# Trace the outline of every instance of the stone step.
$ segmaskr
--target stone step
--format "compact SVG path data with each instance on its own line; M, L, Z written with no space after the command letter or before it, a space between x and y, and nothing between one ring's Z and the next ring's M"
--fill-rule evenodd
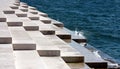
M23 27L9 27L9 29L11 33L13 41L12 45L13 43L13 48L16 50L35 50L36 49L36 45L34 41L33 42L32 38L29 37L29 36Z
M50 69L71 69L64 61L61 57L41 57L41 59L45 62L46 66Z
M0 44L7 44L12 43L12 37L9 30L8 29L7 23L5 22L0 22Z
M19 6L19 9L24 12L28 12L28 8L26 8Z
M17 69L47 69L47 68L41 58L38 54L37 51L33 50L28 50L30 51L27 50L23 50L25 51L14 51L14 52L16 59L15 57L16 62L15 60L16 68Z
M26 8L28 8L28 5L21 5L21 7Z
M19 7L15 5L10 5L10 8L13 9L18 9Z
M46 24L51 24L51 19L47 18L49 17L40 16L40 21L41 21Z
M101 58L97 56L89 50L79 44L74 41L71 41L70 45L77 49L80 53L84 55L85 59L85 63L90 67L93 68L97 69L95 68L101 69L102 68L107 69L107 62Z
M32 22L33 21L28 18L20 18L21 21L23 21L23 27L26 29L24 30L31 31L39 30L39 27L36 23Z
M56 34L59 38L64 39L71 39L71 34L62 29L57 31L56 30Z
M19 17L27 17L27 13L20 10L15 10L15 14Z
M64 52L62 50L61 55L62 59L67 63L83 63L84 61L84 56L80 54L80 53L75 51L74 53L71 49L69 51L68 49L70 48L67 48L68 51ZM60 51L61 51L61 50L60 49Z
M14 60L15 62L14 57L13 51L12 44L0 44L0 69L16 69L15 66Z
M13 5L20 6L20 3L13 3Z
M65 60L64 61L71 63L77 63L82 62L80 63L84 62L84 56L81 54L76 50L69 45L65 42L56 36L54 35L45 35L47 38L48 39L51 41L53 41L51 42L55 44L55 46L56 46L60 49L61 53L61 57Z
M4 13L2 12L0 12L0 22L6 22L6 18Z
M37 45L37 50L40 56L60 56L60 50L55 46L54 45L51 41L46 39L46 38L43 34L38 31L27 31L28 33L36 43L37 44L36 47Z
M70 68L73 69L91 69L87 64L83 63L67 63Z
M51 26L53 25L44 24L43 25L39 25L39 31L43 33L45 35L55 35L55 31Z
M78 43L86 43L87 41L88 40L84 37L82 32L79 32L75 31L75 32L68 30L70 29L65 28L63 29L71 34L72 41L73 40Z
M7 22L8 26L22 26L23 24L23 22L14 14L8 14L6 15L7 19Z
M64 27L64 24L60 22L53 19L52 20L52 24L58 27Z
M10 8L5 8L7 9L2 11L6 14L14 14L16 12L14 10Z
M40 11L34 10L30 10L29 8L29 12L33 14L38 14L39 12Z
M55 46L50 47L52 46L39 46L38 45L37 50L40 56L48 57L49 55L49 57L52 56L52 57L55 56L60 56L60 50Z
M32 20L39 20L39 16L37 15L31 14L33 13L28 13L27 16L28 14L28 18L30 18Z
M36 8L31 6L27 7L32 10L36 10Z
M48 14L44 13L40 11L37 13L41 16L48 17Z

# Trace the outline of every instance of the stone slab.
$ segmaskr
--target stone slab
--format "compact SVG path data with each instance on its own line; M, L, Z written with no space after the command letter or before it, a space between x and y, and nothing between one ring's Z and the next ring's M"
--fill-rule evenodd
M32 20L39 20L39 16L37 15L31 14L33 13L28 13L27 16L28 14L28 18L30 18Z
M40 21L41 21L46 24L50 24L51 23L51 19L47 18L49 17L40 16Z
M23 24L23 22L14 14L8 14L6 15L7 19L7 22L8 26L22 26Z
M36 8L31 6L27 7L32 10L36 10Z
M13 48L16 50L35 50L36 49L36 45L34 41L32 39L27 33L23 27L9 27L9 29L11 33L13 40Z
M7 9L2 11L6 14L14 14L16 12L14 10L10 8L5 8Z
M31 31L39 30L39 27L36 23L32 22L33 21L28 18L20 18L21 21L23 21L23 27L26 29L24 30Z
M50 40L47 40L47 39L43 34L38 31L28 31L28 33L36 43L37 45L37 50L40 56L60 56L60 50L55 46L54 45Z
M10 8L13 9L18 9L19 7L15 5L10 5Z
M55 34L55 30L51 27L53 26L48 24L42 24L44 25L39 25L39 31L41 32L45 35L54 35Z
M47 65L46 67L44 63L38 54L37 51L33 50L28 50L30 51L26 50L23 50L25 51L14 51L14 52L16 59L15 57L16 62L15 60L16 68L17 69L47 69Z
M0 44L0 69L16 69L15 66L14 60L15 62L14 58L15 58L13 53L13 49L11 44Z
M54 35L45 35L47 38L48 39L51 41L52 41L52 44L53 42L55 46L59 48L61 52L61 56L64 60L65 61L71 63L85 62L84 61L84 56L78 52L78 51L73 48L68 44L61 39Z
M71 41L70 45L73 47L74 45L74 48L78 50L80 53L84 55L85 59L85 63L89 65L90 67L95 68L105 68L106 69L107 67L107 62L101 58L99 57L98 57L90 51L84 47L74 41Z
M0 12L0 22L6 22L6 18L4 13L2 12Z
M46 66L50 69L71 69L64 61L61 57L41 57L41 59L45 62Z
M64 24L60 22L53 19L52 20L52 24L53 24L58 27L64 27Z
M48 14L44 13L40 11L37 13L41 16L48 17Z
M28 12L28 8L20 7L19 8L20 10L24 12Z
M5 22L0 22L0 43L5 44L6 44L12 43L12 37L9 30L8 29L7 23Z
M20 10L15 10L15 14L19 17L27 17L27 13Z
M73 69L91 69L87 64L83 63L67 63L70 68Z

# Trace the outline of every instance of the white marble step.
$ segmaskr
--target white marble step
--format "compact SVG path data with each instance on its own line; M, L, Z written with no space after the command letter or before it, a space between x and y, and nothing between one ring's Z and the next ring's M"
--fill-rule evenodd
M37 15L31 14L33 13L28 13L27 16L28 14L28 18L30 18L32 20L39 20L39 16Z
M10 5L10 8L13 9L18 9L19 7L15 5Z
M34 41L32 39L27 33L23 27L9 27L10 32L11 32L13 42L12 45L13 43L13 47L16 51L17 49L20 50L35 50L36 49L36 45Z
M16 12L14 10L9 7L10 8L6 8L5 10L2 11L6 14L14 14Z
M31 6L27 7L32 10L36 10L36 8Z
M14 14L8 14L6 15L7 19L7 22L8 26L22 26L23 24L23 22Z
M48 69L45 67L47 67L43 61L42 62L41 58L37 52L38 51L32 50L27 51L29 50L24 50L22 51L14 51L14 52L16 59L15 57L16 62L15 60L16 69Z
M48 69L71 69L64 61L61 57L41 57L41 58L45 63Z
M39 30L39 26L31 20L28 18L20 18L21 21L23 21L23 27L26 29L24 30L31 31Z
M19 10L15 10L15 14L19 17L27 17L27 12L24 12L18 9Z
M39 25L38 23L39 27L39 31L43 33L45 35L54 35L55 33L55 31L52 27L52 25L48 24Z
M41 16L48 17L48 14L47 14L43 12L39 11L38 14Z
M5 44L12 43L12 37L9 30L8 29L7 23L5 22L0 22L0 43Z
M6 22L6 18L4 13L2 12L0 12L0 22Z
M52 20L52 24L53 24L58 27L64 27L64 24L60 22L53 19Z
M15 58L13 52L12 44L0 44L0 69L16 69L15 66L15 61L14 63L15 59L14 61Z
M50 24L51 23L51 19L47 17L41 16L40 17L40 21L44 22L46 24Z
M28 8L26 8L19 6L19 9L24 12L28 12Z
M49 40L47 40L47 39L43 34L38 31L27 31L28 33L36 43L37 49L38 52L40 56L60 56L60 50Z
M51 41L53 41L51 42L55 44L55 46L56 46L60 49L61 53L61 57L63 58L65 62L74 63L84 62L84 56L76 50L73 48L68 44L56 36L54 35L46 35L47 38Z

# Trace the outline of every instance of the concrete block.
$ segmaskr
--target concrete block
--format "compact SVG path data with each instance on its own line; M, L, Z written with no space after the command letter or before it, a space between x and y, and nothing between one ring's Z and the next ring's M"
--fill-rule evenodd
M12 43L12 38L10 33L8 29L7 23L5 22L0 22L0 43L3 44L7 44Z
M51 23L51 19L50 19L46 17L40 16L40 21L41 21L46 24L50 24Z
M30 39L30 37L24 29L23 27L9 27L9 29L11 33L13 40L13 48L16 50L35 50L36 49L36 45L34 41L33 41L31 37Z
M16 59L15 57L16 62L15 60L16 69L47 69L47 68L41 58L37 52L38 51L32 50L27 51L29 50L24 50L22 51L14 51L14 52Z
M0 12L0 22L6 22L6 18L4 14L5 13Z
M15 67L15 63L14 60L15 62L14 58L13 49L11 44L0 44L0 69L16 69Z

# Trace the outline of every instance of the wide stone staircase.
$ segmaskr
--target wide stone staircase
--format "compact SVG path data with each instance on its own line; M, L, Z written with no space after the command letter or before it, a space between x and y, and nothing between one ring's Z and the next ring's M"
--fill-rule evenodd
M0 69L107 69L107 62L100 58L95 56L94 54L84 47L78 44L82 42L87 42L86 38L80 37L70 33L72 33L72 32L64 27L63 23L60 22L55 20L48 17L48 14L38 11L36 8L29 6L25 3L21 2L18 2L11 4L2 11L0 11ZM72 47L77 44L79 46L80 50L76 50L76 49ZM70 43L73 43L73 45L70 45Z

